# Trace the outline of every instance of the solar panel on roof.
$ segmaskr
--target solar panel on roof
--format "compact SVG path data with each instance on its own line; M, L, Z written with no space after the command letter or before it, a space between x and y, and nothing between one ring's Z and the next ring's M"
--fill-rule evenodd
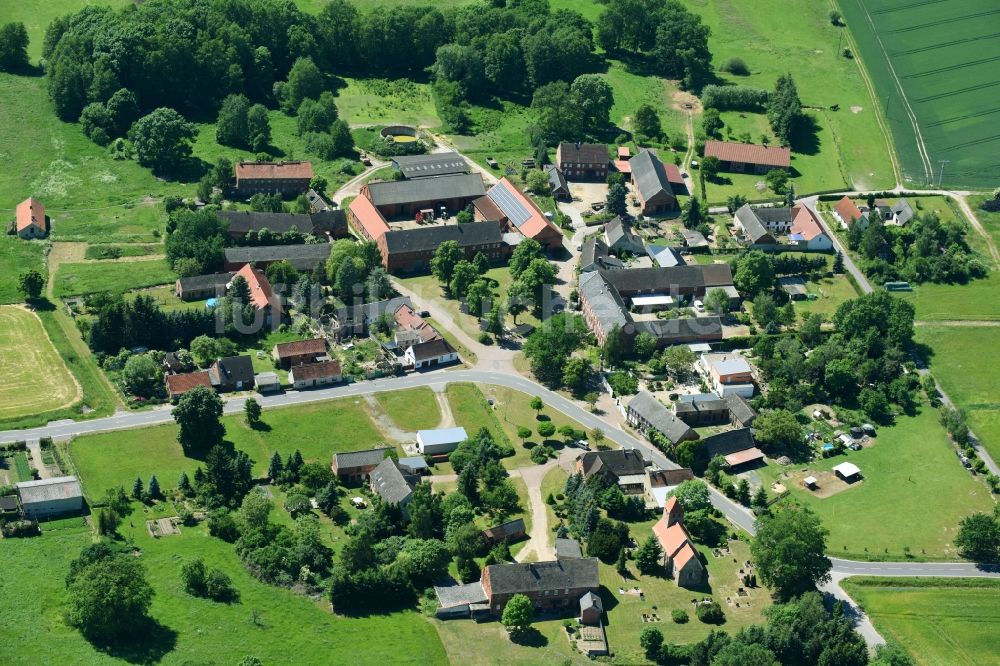
M518 228L531 218L532 214L502 182L493 188L488 193L489 197Z

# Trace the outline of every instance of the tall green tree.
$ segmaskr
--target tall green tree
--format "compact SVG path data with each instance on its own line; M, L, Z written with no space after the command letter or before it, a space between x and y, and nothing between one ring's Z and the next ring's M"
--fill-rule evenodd
M143 627L154 595L154 590L147 581L145 569L137 558L124 554L104 556L74 572L68 586L70 608L68 613L69 621L88 637L103 640L115 640Z
M773 132L780 138L785 145L789 145L801 127L804 120L801 101L798 95L797 88L790 73L778 77L774 90L769 98L767 108L767 116Z
M220 109L216 124L216 139L219 144L237 147L250 147L248 116L250 102L246 96L241 94L233 94L225 98Z
M172 412L172 416L179 426L178 439L185 451L206 451L222 442L226 427L222 423L223 403L218 394L210 388L200 385L183 394Z
M193 142L197 135L197 129L193 124L188 122L176 111L170 108L161 107L137 120L129 131L129 138L133 144L138 162L156 172L171 173L180 168L191 155Z
M44 289L46 281L42 273L36 270L32 269L20 275L18 279L18 290L24 296L27 301L33 301L40 298Z
M23 71L29 67L30 63L27 51L29 39L25 26L20 22L8 22L0 27L0 71L13 72Z
M464 253L458 245L457 241L445 241L438 246L431 261L431 269L433 274L442 284L449 285L456 267L460 261L464 260Z
M655 108L649 104L643 104L637 109L633 118L633 127L636 133L644 137L651 139L658 139L662 137L663 132L660 118Z
M981 562L996 562L1000 557L1000 526L995 518L982 512L978 512L962 518L955 540L955 544L963 558Z
M289 115L293 114L300 106L304 99L318 99L323 90L324 82L322 73L310 57L301 57L296 60L289 72L287 80L277 88L281 109Z
M268 112L266 107L261 104L254 104L247 110L247 140L248 146L252 151L257 152L267 151L269 149L272 136Z
M779 599L787 600L814 589L816 585L827 580L832 564L825 554L828 531L822 525L817 515L808 508L795 505L783 505L771 513L757 516L757 536L751 543L751 552L762 581L774 590Z
M610 125L610 112L614 103L613 90L605 78L596 74L583 74L575 79L570 87L570 93L582 112L584 125L589 133L595 133Z
M502 611L501 622L512 636L522 635L530 627L534 614L534 610L532 602L526 595L520 594L515 594L507 603Z

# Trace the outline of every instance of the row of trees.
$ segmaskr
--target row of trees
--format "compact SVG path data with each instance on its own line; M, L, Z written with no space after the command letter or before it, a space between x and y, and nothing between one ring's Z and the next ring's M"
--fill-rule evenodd
M96 353L115 355L123 348L128 349L139 347L162 350L175 349L186 346L198 336L214 333L215 321L211 312L204 310L188 309L169 311L162 310L153 297L141 294L128 300L119 294L99 293L88 297L88 306L95 316L86 332L89 347Z

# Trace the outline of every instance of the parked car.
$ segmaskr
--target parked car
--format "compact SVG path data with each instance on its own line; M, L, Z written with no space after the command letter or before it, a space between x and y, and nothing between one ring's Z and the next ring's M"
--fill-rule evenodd
M580 440L577 442L577 446L582 449L589 451L590 449L589 443L585 440Z
M696 310L700 312L704 312L705 309L704 304L701 300L695 300L694 302L694 306Z

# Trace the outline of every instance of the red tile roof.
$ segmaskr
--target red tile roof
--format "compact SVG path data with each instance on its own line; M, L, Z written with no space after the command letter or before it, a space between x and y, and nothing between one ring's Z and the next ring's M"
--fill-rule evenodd
M370 199L363 195L359 195L350 203L349 210L353 216L372 240L376 240L386 233L391 231L383 216L374 205Z
M666 520L662 518L653 526L652 529L665 553L669 557L673 557L678 551L689 540L687 532L681 523L675 523L669 527L666 526Z
M683 508L675 496L670 496L665 503L663 514L665 516L672 514L678 514L683 518Z
M312 339L275 344L275 350L279 358L284 358L294 356L309 354L321 355L327 353L326 342L323 338L316 338Z
M622 173L631 173L631 166L628 159L618 159L613 162L616 170Z
M790 149L783 147L768 147L760 145L709 140L705 142L704 157L713 156L725 161L786 168L790 167Z
M22 231L30 226L35 226L44 231L46 230L45 215L45 209L43 204L31 196L16 206L16 228L18 232Z
M263 272L252 268L251 264L246 264L236 273L245 279L250 289L250 303L260 311L270 304L273 316L280 316L283 311L279 297L274 295L269 282Z
M856 204L849 197L845 196L838 202L835 209L839 217L846 223L862 218L862 213Z
M674 571L677 572L683 569L686 564L693 558L697 559L697 553L689 541L683 545L680 549L673 557Z
M269 162L238 162L235 169L236 179L310 179L314 176L311 162L294 161L273 163Z
M522 235L529 238L535 238L549 227L561 234L554 224L548 220L536 204L505 177L493 188L502 188L508 191L511 196L525 207L531 216L517 228ZM500 204L495 198L494 203Z
M397 325L400 329L416 331L423 342L441 338L440 334L433 327L417 314L409 305L403 304L394 314L394 319Z
M292 367L290 373L295 381L333 377L338 377L342 375L341 365L339 361L335 360L299 365Z
M664 170L668 180L673 185L685 185L681 172L677 165L667 162L663 162Z
M808 241L824 233L822 228L810 209L806 206L796 207L798 209L794 216L790 232L794 234L801 234L804 239Z
M631 152L629 146L619 146L617 149L617 157L621 159L627 159L631 156Z
M745 463L764 458L763 452L759 449L755 447L733 453L724 457L726 461L730 466L737 466Z
M204 386L208 388L212 388L210 377L208 371L201 371L183 374L168 375L166 379L168 394L172 397L178 396L198 386Z

